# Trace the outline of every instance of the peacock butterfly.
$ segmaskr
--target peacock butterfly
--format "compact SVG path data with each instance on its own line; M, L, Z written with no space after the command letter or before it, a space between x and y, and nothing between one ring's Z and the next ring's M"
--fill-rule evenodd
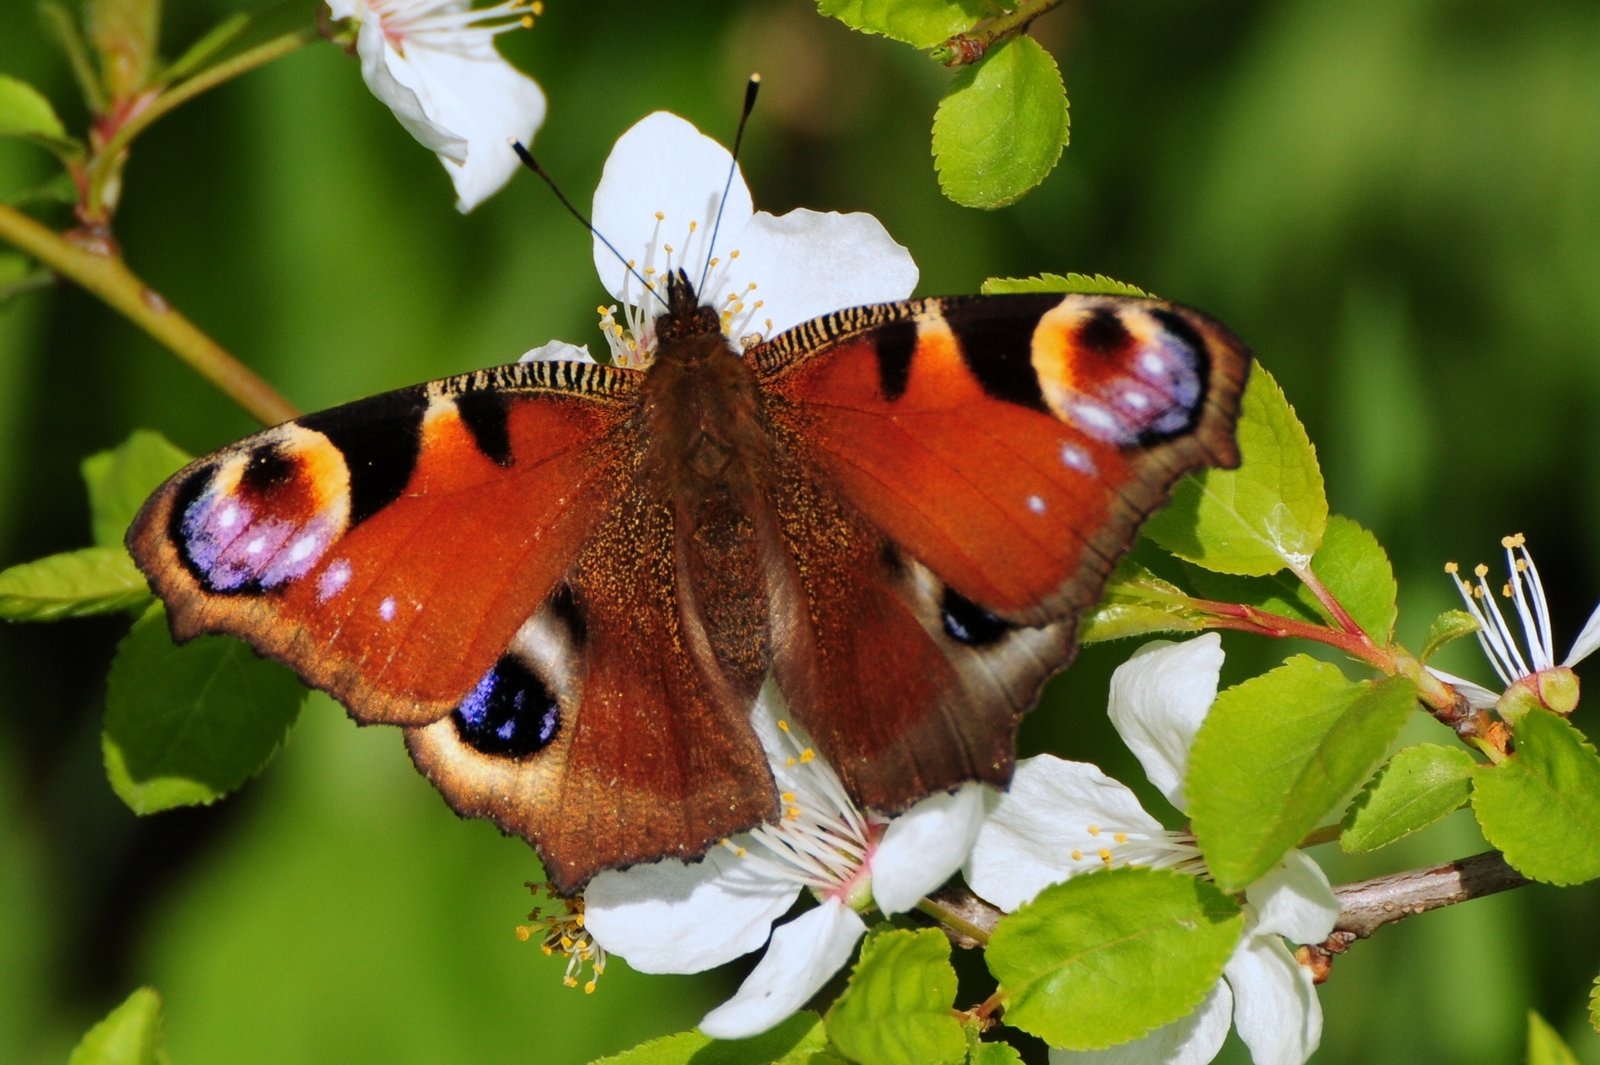
M778 815L778 795L748 715L768 674L858 805L888 813L967 781L1008 782L1019 720L1075 652L1075 628L1146 516L1187 472L1238 463L1234 429L1250 355L1225 326L1181 305L1124 296L1036 294L908 300L839 310L737 351L685 273L668 274L654 360L646 369L563 361L518 362L387 393L278 425L190 464L157 490L132 524L126 544L168 608L174 637L231 632L343 702L357 722L402 725L413 761L462 816L485 817L533 844L558 890L575 893L598 871L670 856L694 858L715 841Z

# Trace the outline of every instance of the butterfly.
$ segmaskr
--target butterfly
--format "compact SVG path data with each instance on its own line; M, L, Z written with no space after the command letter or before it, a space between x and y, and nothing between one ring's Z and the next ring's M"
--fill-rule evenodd
M1204 314L1164 301L1117 296L1036 294L918 299L840 310L737 351L682 271L667 277L655 361L643 370L566 361L519 362L378 395L264 430L187 466L153 493L130 529L126 544L167 608L175 638L231 632L342 702L358 722L401 725L414 763L461 816L486 817L534 845L557 889L575 893L600 869L701 854L714 842L779 815L779 796L747 714L770 673L796 719L860 806L889 813L967 781L1008 782L1019 720L1075 652L1075 629L1146 516L1187 472L1238 463L1234 424L1251 357L1236 336Z

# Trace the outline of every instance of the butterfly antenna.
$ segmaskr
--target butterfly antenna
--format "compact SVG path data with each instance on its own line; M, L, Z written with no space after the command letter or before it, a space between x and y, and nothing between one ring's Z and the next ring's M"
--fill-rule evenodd
M545 182L565 209L576 218L585 229L620 261L625 269L636 278L647 292L653 288L611 241L598 231L591 222L565 195L553 179L541 166L521 142L513 139L508 142L524 166Z
M744 132L755 103L760 85L760 73L752 73L747 83L743 105L737 127L732 150L729 169L708 245L706 258L701 279L696 289L703 301L714 254L715 245L732 181L737 170L737 162Z

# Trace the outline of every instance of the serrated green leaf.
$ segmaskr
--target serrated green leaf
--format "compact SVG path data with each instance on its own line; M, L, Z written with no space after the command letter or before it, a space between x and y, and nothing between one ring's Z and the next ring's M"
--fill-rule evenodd
M1600 976L1597 977L1592 987L1589 1003L1589 1017L1591 1026L1600 1034Z
M934 117L932 146L941 190L955 204L988 209L1008 205L1039 184L1054 168L1069 138L1070 124L1065 88L1053 58L1033 38L1024 35L1007 41L992 50L983 60L962 70L948 87Z
M0 570L0 618L16 621L44 621L114 612L135 606L150 598L149 587L122 547L91 547L52 556Z
M776 1065L843 1065L843 1060L828 1052L826 1035L821 1016L805 1010L789 1018L770 1031L749 1039L717 1041L697 1031L685 1032L652 1040L624 1052L596 1060L592 1065L744 1065L751 1062L770 1062Z
M1328 520L1321 545L1311 561L1312 571L1335 600L1340 603L1358 625L1377 643L1386 644L1391 640L1398 612L1396 582L1390 560L1374 535L1353 520L1334 514Z
M950 942L935 928L916 931L896 929L868 938L846 989L825 1015L829 1039L849 1060L865 1065L934 1065L959 1063L966 1057L966 1041L961 1024L951 1012L958 981L949 960Z
M288 669L258 657L243 643L228 637L205 636L178 647L169 638L164 610L157 604L149 608L119 645L110 670L102 745L107 773L114 790L135 813L146 814L178 806L209 803L233 790L262 769L278 749L304 701L305 689Z
M1118 564L1098 605L1083 618L1078 633L1079 642L1084 644L1124 637L1150 634L1198 631L1202 626L1189 607L1190 599L1180 588L1156 575L1132 559L1125 557Z
M1337 667L1298 655L1276 669L1221 692L1202 725L1191 750L1185 789L1197 841L1219 886L1234 892L1259 879L1379 766L1415 704L1416 689L1401 676L1360 683L1349 681Z
M1236 470L1211 469L1178 482L1170 504L1145 523L1142 533L1173 554L1210 570L1231 574L1261 576L1310 561L1321 545L1329 517L1323 481L1311 441L1275 380L1259 364L1254 367L1242 399L1238 438L1243 464Z
M74 159L82 156L82 147L66 130L48 99L31 85L10 75L0 74L0 137L12 137L32 141L48 149L64 159Z
M120 546L129 525L148 496L168 477L190 461L190 457L152 430L135 430L124 443L113 449L92 455L82 462L81 470L89 495L93 541L100 546Z
M979 20L995 13L995 5L984 0L819 0L818 9L823 15L832 17L861 32L885 36L921 48L931 48L953 35L972 28Z
M1578 1059L1553 1028L1537 1013L1530 1010L1528 1014L1528 1065L1579 1065Z
M1214 986L1241 933L1244 919L1238 904L1205 880L1167 870L1121 868L1077 877L1052 886L997 924L989 943L986 960L1006 1001L1006 1022L1043 1039L1052 1046L1078 1050L1098 1049L1130 1040L1189 1014Z
M1397 612L1397 587L1389 561L1375 537L1352 520L1335 514L1328 519L1321 545L1312 559L1310 569L1364 631L1381 644L1390 641ZM1189 582L1198 596L1216 601L1253 606L1275 615L1311 624L1328 625L1333 620L1317 598L1293 571L1283 570L1263 576L1242 576L1211 571L1189 564Z
M1474 771L1472 804L1485 838L1503 853L1508 864L1531 879L1559 885L1577 884L1600 877L1600 757L1580 732L1566 720L1544 709L1532 708L1512 726L1516 750L1497 765L1480 765Z
M1024 1065L1024 1060L1018 1050L1008 1043L990 1042L975 1042L969 1049L966 1065Z
M169 1059L164 1046L162 1003L159 994L151 988L140 988L86 1033L69 1058L68 1065L168 1065Z
M1459 610L1447 610L1438 615L1430 624L1420 656L1420 660L1426 662L1441 648L1454 640L1476 633L1479 627L1478 623L1469 613Z
M1340 843L1345 852L1358 853L1373 850L1427 827L1470 801L1471 779L1476 763L1465 750L1421 743L1398 751L1367 785L1345 814Z
M980 285L981 294L1035 293L1039 292L1124 295L1147 298L1152 295L1136 286L1099 274L1089 275L1074 272L1063 275L1047 273L1028 278L989 278Z

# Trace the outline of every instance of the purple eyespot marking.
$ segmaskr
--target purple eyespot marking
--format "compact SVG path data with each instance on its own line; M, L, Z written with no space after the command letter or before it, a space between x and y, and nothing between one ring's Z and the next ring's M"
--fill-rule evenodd
M214 592L255 592L279 587L309 574L339 532L335 517L322 512L303 517L273 511L274 496L270 492L253 499L239 490L219 491L214 487L215 471L201 471L182 489L173 509L173 533L187 566L207 589Z
M537 675L519 660L508 655L501 658L485 675L452 715L459 737L468 745L485 754L513 758L522 758L537 753L554 739L560 727L560 707L555 697Z

